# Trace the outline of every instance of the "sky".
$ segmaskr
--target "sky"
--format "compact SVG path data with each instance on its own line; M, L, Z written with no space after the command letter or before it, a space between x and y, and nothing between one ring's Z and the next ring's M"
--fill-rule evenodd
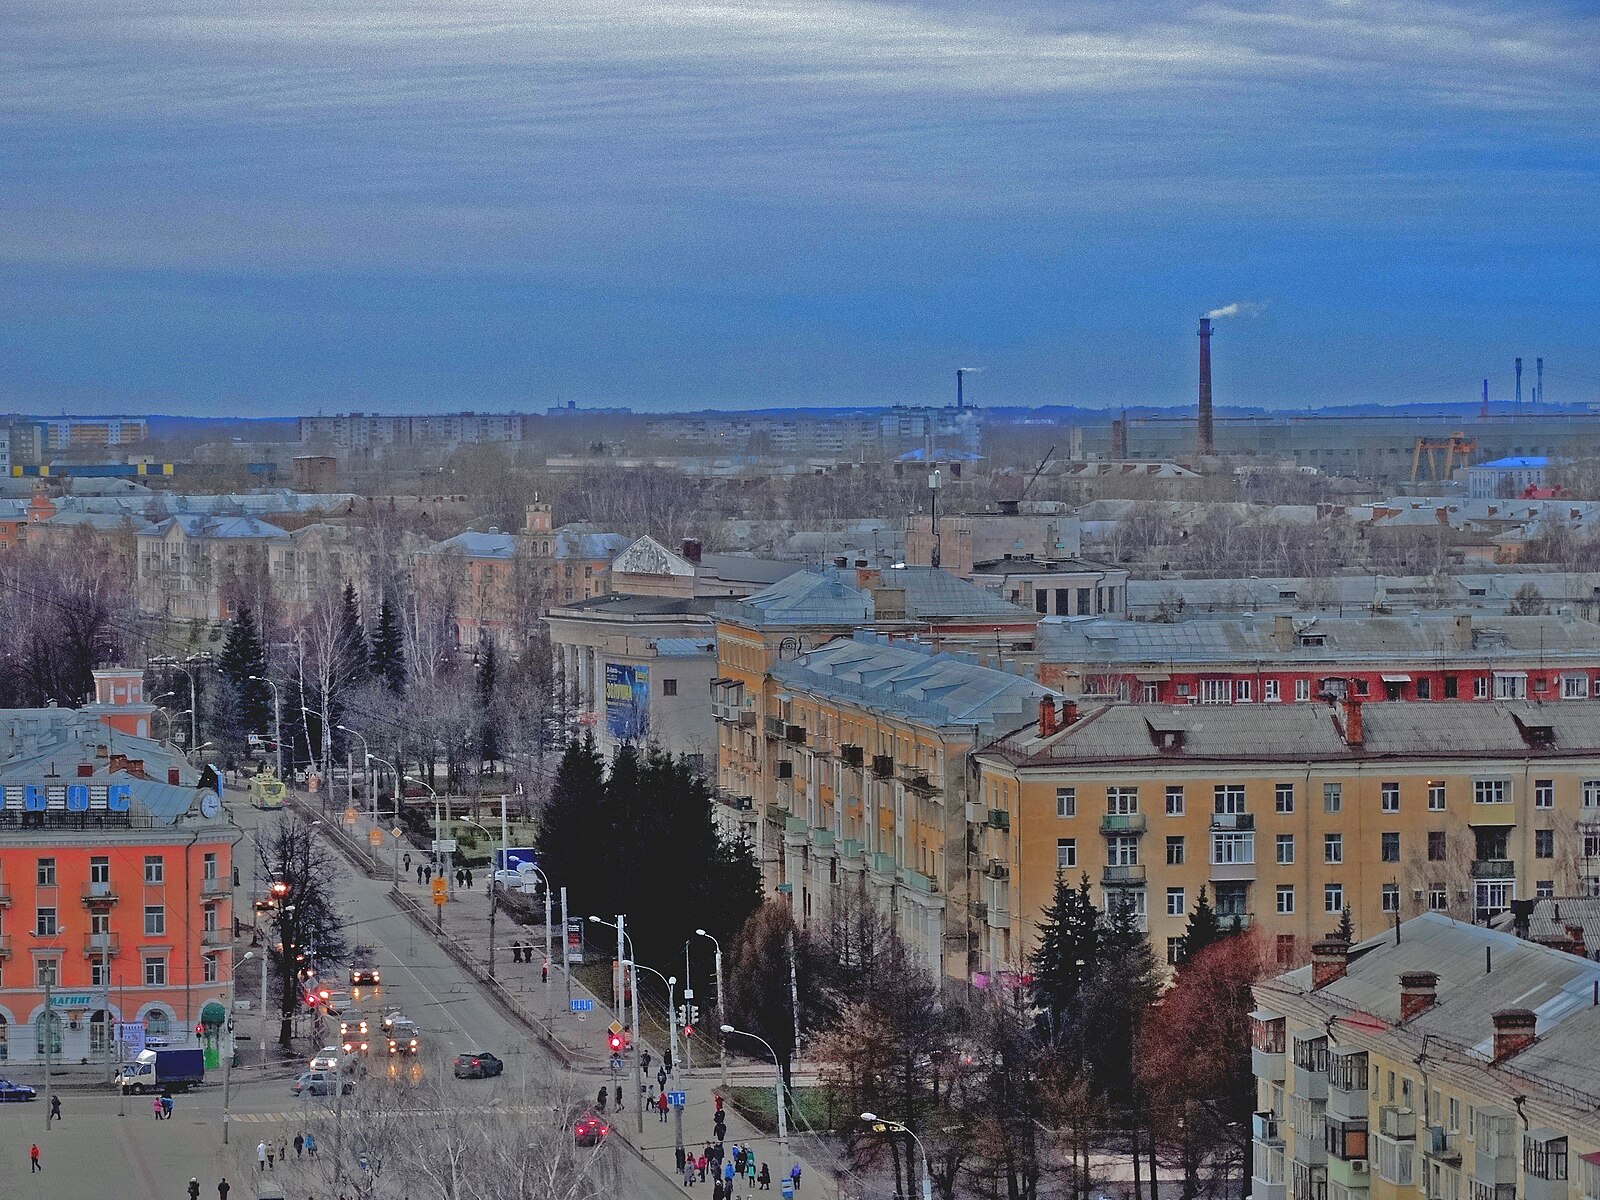
M237 415L627 405L639 409L949 402L959 365L978 404L1169 404L1193 401L1197 316L1238 303L1214 339L1218 403L1275 406L1476 398L1483 377L1509 396L1513 355L1544 356L1549 401L1600 401L1600 13L1593 4L1313 0L1053 0L651 0L309 1L9 0L0 19L0 411Z

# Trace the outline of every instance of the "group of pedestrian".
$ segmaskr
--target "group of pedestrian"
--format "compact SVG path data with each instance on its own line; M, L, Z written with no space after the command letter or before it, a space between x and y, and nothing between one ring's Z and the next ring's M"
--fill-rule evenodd
M470 869L462 868L458 868L455 873L455 880L458 887L464 887L470 891L473 886L473 874Z
M224 1176L218 1181L217 1192L219 1200L227 1200L232 1187ZM200 1187L197 1177L191 1177L187 1189L188 1200L199 1200Z
M153 1116L158 1120L170 1120L174 1111L175 1103L171 1095L161 1095L152 1099Z

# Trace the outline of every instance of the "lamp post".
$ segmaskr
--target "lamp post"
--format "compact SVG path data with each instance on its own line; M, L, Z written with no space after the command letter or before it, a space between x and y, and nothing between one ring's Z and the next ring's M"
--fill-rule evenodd
M695 934L713 941L715 948L715 978L717 993L716 1011L719 1025L725 1020L726 1015L724 1006L722 949L717 938L703 929L696 929ZM726 1089L729 1085L727 1070L726 1046L724 1041L720 1048L722 1080L722 1086Z
M679 1055L676 998L676 977L668 977L650 967L642 967L662 980L667 984L669 1005L669 1053L671 1058L673 1081L681 1086L681 1075L682 1065ZM682 1108L674 1104L675 1118L675 1142L677 1150L682 1151L684 1147L682 1125ZM635 1005L638 999L637 972L642 966L635 962L630 964L634 968ZM641 1123L643 1105L641 1092Z
M489 885L487 891L490 909L489 918L488 974L491 980L495 980L495 923L497 910L496 891L498 869L493 867L494 858L492 855ZM464 822L480 829L492 839L494 835L480 823L471 818L461 818ZM503 860L505 847L503 829L500 860ZM546 987L548 999L548 979Z
M415 777L402 777L397 773L397 809L399 802L399 793L403 788L403 783L410 782L427 789L434 802L434 816L433 839L431 851L435 857L439 854L438 845L441 840L442 826L441 811L439 805L439 797L435 789L429 784ZM453 881L450 870L450 857L447 853L441 870L446 881L447 894L453 890Z
M403 789L401 772L394 762L379 755L368 755L367 758L388 768L395 776L394 815L397 825L400 820L400 811ZM373 796L373 820L377 819L379 811L377 805L377 789L380 784L380 779L376 772L372 772L370 785Z
M191 730L190 747L198 745L197 706L197 696L195 676L190 668L178 662L175 658L164 657L152 660L152 664L181 670L188 678L190 694L190 707L187 714L191 717Z
M738 1034L760 1042L772 1056L776 1073L775 1092L779 1142L781 1155L788 1157L788 1141L784 1091L781 1063L775 1051L767 1040L754 1033L737 1029L732 1025L724 1023L720 1027L723 1036ZM719 1008L721 999L719 994Z
M360 739L363 745L364 761L364 772L367 777L367 786L374 822L376 818L376 794L372 779L370 746L365 735L341 723L336 725L336 728ZM350 789L353 795L353 773L350 769L349 756L347 752L347 771Z
M271 688L273 695L273 709L276 774L277 779L281 782L283 778L282 764L281 717L279 689L275 682L267 678L256 676L249 676L250 681L266 683Z
M234 1055L233 1020L231 1012L224 1026L229 1036L224 1066L223 1127L223 1144L229 1143L231 1090L231 1066ZM235 976L240 965L254 957L254 951L248 951L234 965Z
M921 1154L924 1170L922 1184L922 1200L932 1200L931 1170L925 1147L918 1136L902 1122L881 1118L870 1112L862 1112L861 1119L869 1124L874 1132L879 1134L890 1133L905 1134L915 1142Z
M550 978L550 967L553 953L552 936L552 886L548 875L538 867L530 865L530 871L538 876L543 882L545 926L545 956L543 972L546 996L546 1018L548 1023L553 1021L553 999ZM497 885L491 877L491 889Z
M637 1133L642 1136L643 1126L642 1097L643 1093L640 1034L639 995L637 984L637 972L635 968L632 979L633 1004L632 1009L632 1029ZM621 980L625 966L635 959L630 936L625 931L625 914L619 914L613 927L618 931L619 941L618 967L619 999L622 999ZM602 924L612 925L597 916L591 916L589 920ZM625 1002L623 1008L625 1014L626 1008Z

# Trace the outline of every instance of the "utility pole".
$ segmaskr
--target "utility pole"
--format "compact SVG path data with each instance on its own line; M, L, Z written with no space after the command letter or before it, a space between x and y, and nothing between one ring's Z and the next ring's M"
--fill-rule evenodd
M44 1087L45 1093L46 1133L51 1130L50 1113L52 1096L51 1089L51 1074L53 1043L56 1035L57 1025L54 1017L53 1000L54 963L45 977L45 1009L43 1018L45 1029L44 1043L45 1057Z
M800 1050L800 1033L797 992L797 978L793 929L792 925L786 937L789 965L791 1009L793 1024L793 1042L794 1050L793 1057L797 1057ZM719 993L719 1004L721 998Z
M560 890L560 903L563 931L562 941L563 953L563 972L566 984L568 1011L571 1012L572 986L570 952L571 946L568 931L569 925L567 888L564 884Z
M632 1023L634 1078L634 1100L636 1116L637 1135L643 1136L643 1093L640 1028L638 972L635 962L631 974L633 1007L632 1012ZM619 914L619 930L621 921Z
M614 1011L619 1022L627 1019L624 969L622 965L627 956L625 952L625 914L618 913L616 921L617 939L616 966L614 973Z

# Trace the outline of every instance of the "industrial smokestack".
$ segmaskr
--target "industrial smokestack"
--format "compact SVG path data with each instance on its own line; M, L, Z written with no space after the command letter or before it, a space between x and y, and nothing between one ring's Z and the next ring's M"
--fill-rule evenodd
M1519 407L1522 401L1522 358L1518 356L1514 359L1515 367L1515 402Z
M1203 316L1200 320L1198 334L1200 342L1198 400L1197 454L1203 456L1214 454L1212 387L1210 353L1211 319Z
M1536 376L1534 400L1536 404L1543 404L1543 393L1542 377L1543 371L1543 361L1542 356L1536 358Z
M1122 460L1128 458L1127 443L1127 419L1125 410L1120 418L1113 419L1111 427L1111 441L1110 456L1112 460Z

